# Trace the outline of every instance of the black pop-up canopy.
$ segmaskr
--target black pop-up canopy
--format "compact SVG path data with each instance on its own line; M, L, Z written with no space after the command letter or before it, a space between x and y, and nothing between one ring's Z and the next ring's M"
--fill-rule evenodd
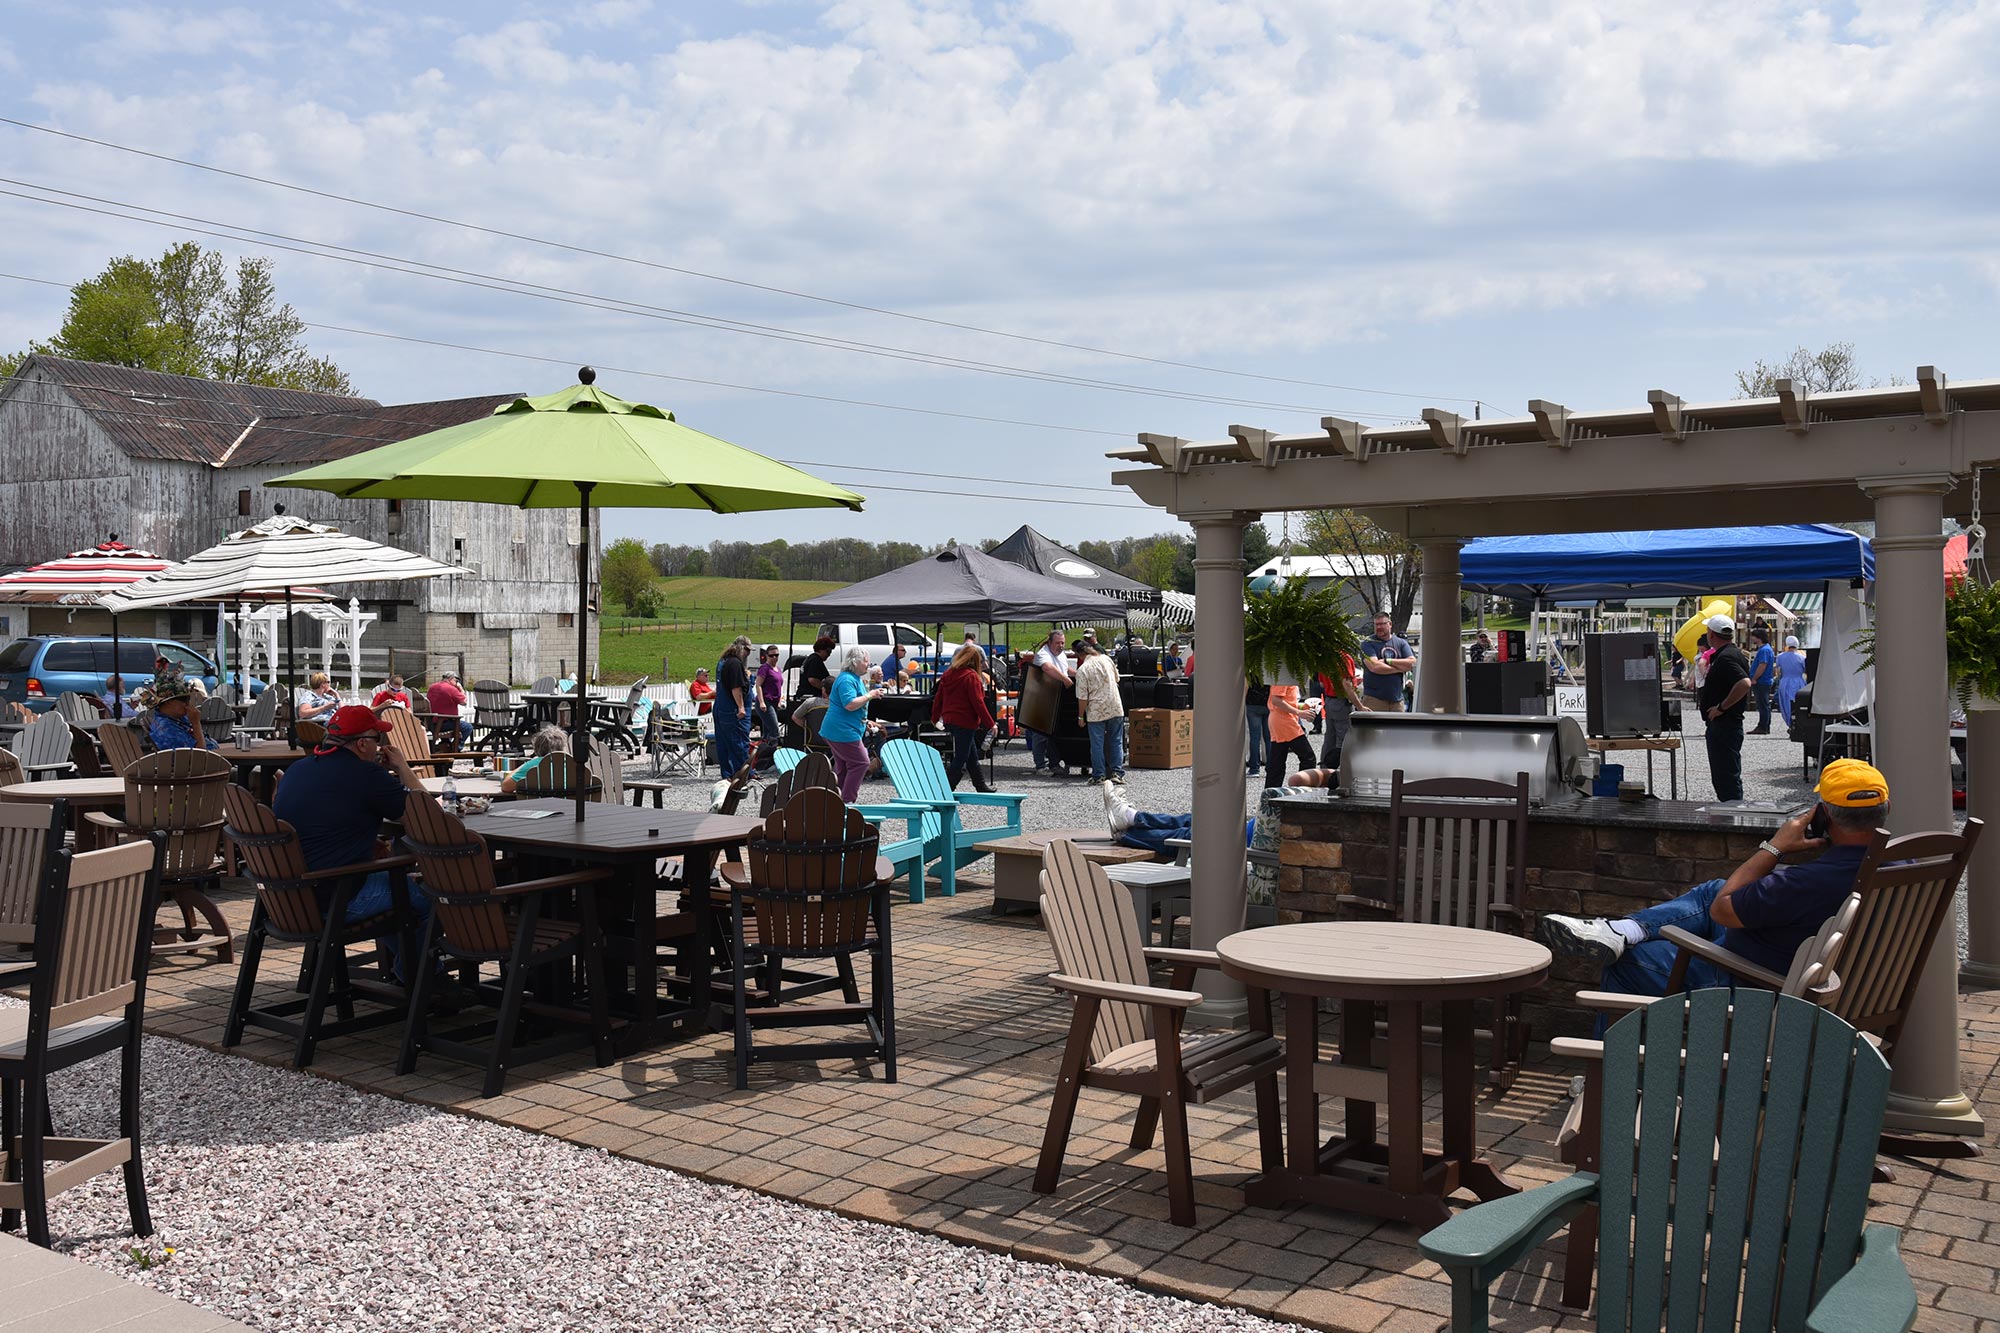
M792 604L794 623L882 620L992 624L1049 621L1121 620L1127 608L1119 599L1076 586L1071 582L1038 574L969 546L959 544L918 562L810 600Z
M1128 604L1157 606L1162 598L1159 590L1114 572L1056 543L1031 527L1024 525L986 554L1036 573L1116 598Z

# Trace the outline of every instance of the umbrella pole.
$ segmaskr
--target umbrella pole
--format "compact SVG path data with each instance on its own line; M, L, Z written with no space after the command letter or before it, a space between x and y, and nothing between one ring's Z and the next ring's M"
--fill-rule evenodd
M283 682L291 677L295 666L295 649L291 589L288 584L285 589L286 657L285 668L278 688L286 690L290 689ZM288 748L297 748L298 741L295 712L289 692L279 694L279 705L285 716Z
M595 483L579 481L580 517L580 538L578 550L578 666L572 720L572 749L578 770L574 804L574 818L580 824L585 818L585 789L587 785L588 733L586 715L586 670L588 635L590 554L591 546L590 496Z

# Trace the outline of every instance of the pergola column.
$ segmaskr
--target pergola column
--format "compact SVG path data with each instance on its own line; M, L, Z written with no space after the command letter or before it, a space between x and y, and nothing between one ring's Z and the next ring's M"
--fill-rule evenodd
M1191 855L1191 945L1196 949L1212 949L1221 938L1243 929L1247 896L1244 828L1246 751L1243 536L1255 513L1226 511L1184 515L1194 528L1197 619L1197 668L1194 681L1193 844ZM1239 1024L1248 1013L1241 985L1211 971L1200 978L1205 1001L1191 1016L1193 1022L1215 1025Z
M1890 787L1893 829L1905 833L1953 828L1949 763L1942 565L1944 496L1953 486L1948 474L1857 478L1874 503L1876 578L1876 687L1873 708L1876 760ZM1948 925L1937 937L1896 1049L1887 1125L1890 1129L1979 1138L1983 1123L1960 1087L1956 928Z
M1976 850L1968 871L1968 955L1960 970L1963 975L1981 985L2000 986L2000 711L1982 710L1967 711L1968 814L1984 821L1988 828Z
M1456 539L1426 540L1420 544L1423 562L1420 586L1423 600L1421 641L1417 667L1417 706L1424 712L1464 713L1464 666L1460 643L1461 541Z

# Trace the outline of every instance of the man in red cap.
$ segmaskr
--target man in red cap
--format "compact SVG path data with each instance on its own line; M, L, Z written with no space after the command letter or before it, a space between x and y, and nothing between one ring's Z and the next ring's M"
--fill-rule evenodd
M375 861L375 846L383 821L401 819L408 793L423 791L421 780L386 739L391 726L364 705L345 705L327 719L325 738L311 756L294 764L284 776L273 801L273 812L296 829L308 870L321 870ZM385 913L392 905L388 871L373 872L350 898L344 915L349 921ZM429 915L429 897L414 880L409 885L410 900L420 922ZM391 936L380 942L395 956L400 946ZM404 959L394 956L396 973L404 980Z

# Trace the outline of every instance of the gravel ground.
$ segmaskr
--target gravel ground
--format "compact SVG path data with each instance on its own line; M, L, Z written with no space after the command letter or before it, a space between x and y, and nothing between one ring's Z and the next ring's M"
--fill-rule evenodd
M161 1038L145 1039L146 1172L157 1235L135 1243L116 1171L59 1197L51 1218L59 1250L266 1332L608 1333L627 1330L968 1330L1277 1330L1285 1327L1247 1314L1143 1292L1116 1280L1034 1263L733 1188L707 1184L591 1148L411 1104ZM60 1125L83 1134L111 1132L98 1108L115 1103L115 1067L106 1058L59 1077L54 1110ZM154 1262L145 1268L132 1256L135 1245Z

